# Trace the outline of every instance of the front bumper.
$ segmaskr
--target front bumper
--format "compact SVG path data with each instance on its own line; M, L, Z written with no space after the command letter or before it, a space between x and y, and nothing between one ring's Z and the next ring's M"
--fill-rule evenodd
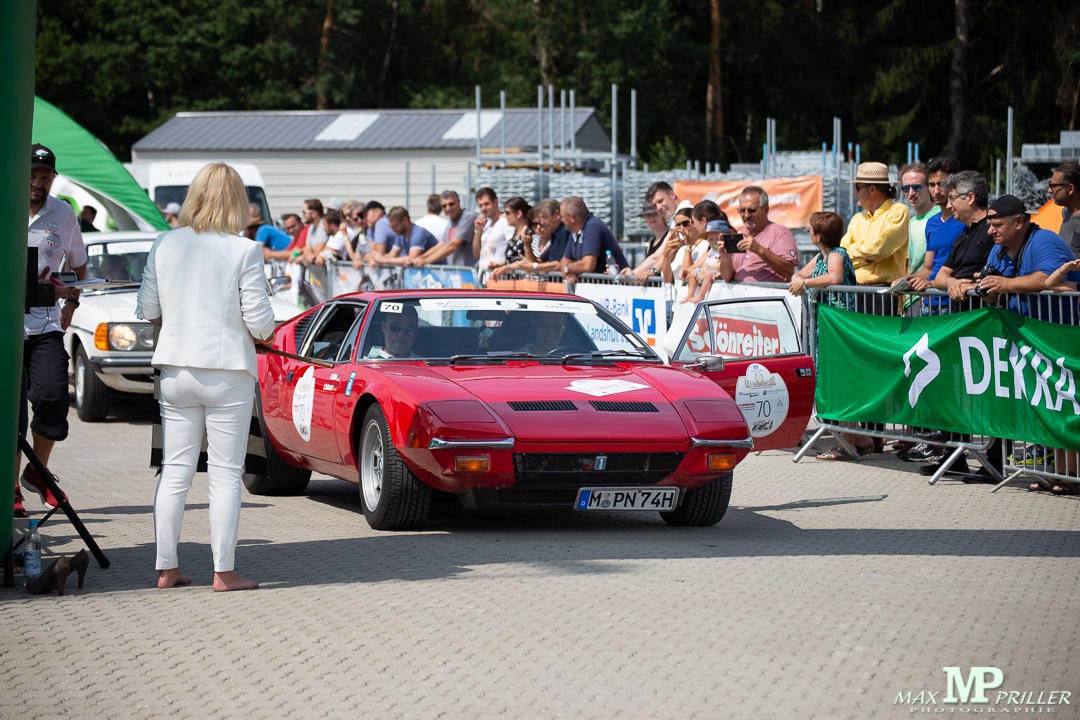
M538 505L570 505L580 487L631 487L672 486L690 488L703 486L724 475L725 470L709 470L708 455L730 453L739 462L754 446L751 438L708 440L693 438L682 443L590 443L532 444L506 439L432 444L431 448L397 448L419 479L439 490L459 495L467 507L495 504ZM491 468L485 472L453 472L455 456L487 456Z
M95 374L107 387L116 391L143 394L152 394L154 389L153 377L154 369L151 363L152 355L142 353L138 355L110 355L88 358L88 363Z

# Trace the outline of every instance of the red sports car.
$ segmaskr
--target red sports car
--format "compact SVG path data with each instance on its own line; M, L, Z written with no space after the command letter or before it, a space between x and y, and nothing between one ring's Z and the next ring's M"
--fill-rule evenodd
M665 364L644 341L600 306L572 295L464 290L366 292L337 297L279 326L272 352L261 355L257 413L264 442L265 465L245 476L245 485L254 494L297 494L303 492L313 470L358 484L364 515L373 529L416 529L426 521L434 492L453 493L467 509L491 505L576 508L580 510L652 510L674 525L714 525L728 507L734 466L755 446L743 412L721 385L748 379L735 377L746 364L700 353L675 367ZM813 394L812 364L796 349L777 359L785 363L786 417L792 425L806 426ZM771 372L759 362L750 381L767 391ZM795 365L809 369L806 381L794 376ZM689 342L701 350L700 336Z

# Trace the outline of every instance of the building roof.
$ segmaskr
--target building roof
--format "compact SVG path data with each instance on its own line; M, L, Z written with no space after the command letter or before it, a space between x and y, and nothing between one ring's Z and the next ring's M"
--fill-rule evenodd
M267 111L209 112L180 112L133 145L133 151L215 151L348 150L448 149L476 148L477 114L475 110L407 110ZM600 124L593 108L577 107L571 119L569 108L565 109L566 145L569 149L571 131L576 133L578 149L589 153L610 149L610 139ZM505 116L505 141L507 150L536 150L538 114L535 108L507 108ZM488 151L502 147L503 136L502 112L484 109L480 114L481 146ZM552 114L554 145L560 147L563 139L559 111L557 107ZM549 116L545 108L542 118L543 143L549 144Z

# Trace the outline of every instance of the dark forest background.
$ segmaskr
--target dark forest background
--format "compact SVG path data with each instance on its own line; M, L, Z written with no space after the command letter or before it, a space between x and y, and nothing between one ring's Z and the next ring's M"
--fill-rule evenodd
M958 155L965 166L989 170L994 158L1005 156L1007 106L1015 108L1017 156L1020 142L1057 142L1059 130L1077 128L1080 93L1080 14L1071 2L1030 4L1013 0L878 0L872 3L830 0L651 0L326 0L302 2L279 0L80 0L39 0L35 92L73 116L126 161L131 144L179 111L265 109L473 108L475 84L482 87L485 108L498 107L498 91L506 89L510 106L535 106L537 84L575 90L578 106L594 106L610 129L611 83L619 84L619 149L629 151L629 89L638 91L638 149L654 170L684 165L687 159L723 163L759 161L767 117L776 117L779 150L813 150L832 140L832 117L842 118L845 140L861 143L862 159L904 161L907 142L919 142L923 158L946 151Z

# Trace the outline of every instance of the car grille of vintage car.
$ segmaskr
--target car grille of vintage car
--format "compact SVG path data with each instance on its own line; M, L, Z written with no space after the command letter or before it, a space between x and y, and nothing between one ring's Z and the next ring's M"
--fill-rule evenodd
M643 486L654 485L673 473L684 457L684 453L518 453L514 453L515 487L498 489L498 498L501 503L514 504L561 504L572 503L579 488L587 486Z

